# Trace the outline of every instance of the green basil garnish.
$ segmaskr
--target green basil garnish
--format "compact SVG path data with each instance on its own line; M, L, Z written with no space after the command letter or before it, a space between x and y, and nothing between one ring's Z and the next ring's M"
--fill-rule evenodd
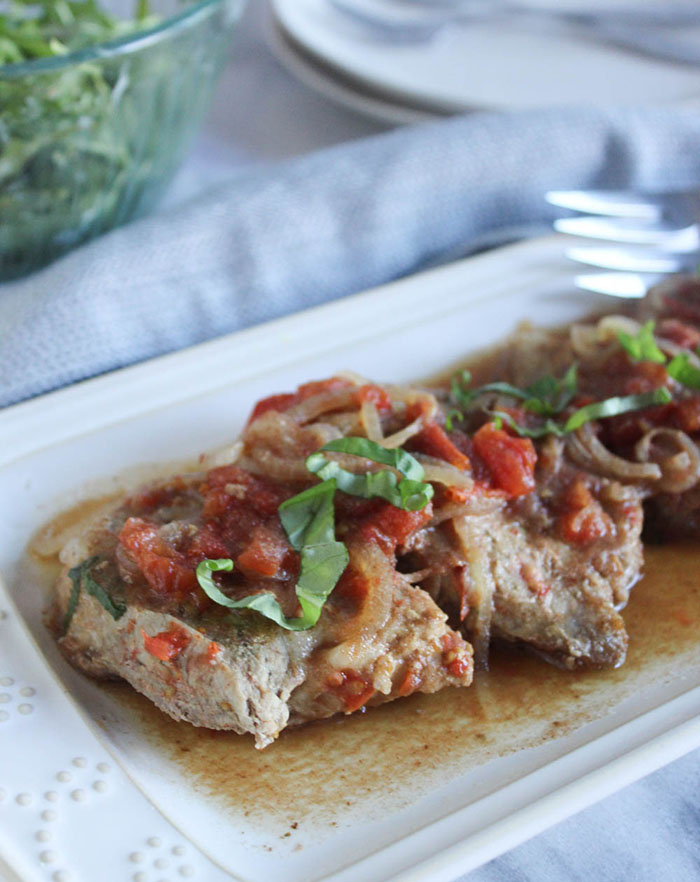
M614 397L587 405L576 411L567 421L564 428L566 432L574 431L589 421L614 417L625 413L642 409L652 406L666 404L672 400L672 396L667 389L662 387L642 394L620 397Z
M691 363L688 354L682 353L673 358L667 367L667 371L670 376L678 382L688 388L700 390L700 369Z
M573 363L560 380L551 375L545 375L523 390L505 382L495 382L473 389L467 388L471 380L470 371L463 371L453 376L451 386L451 397L465 409L470 408L475 399L485 394L494 392L512 397L523 402L522 407L528 411L544 417L553 416L563 411L575 396L578 384L577 365Z
M662 387L643 394L620 397L612 397L599 402L595 402L578 409L569 417L564 425L558 424L549 418L543 425L531 428L519 425L509 414L495 410L494 415L499 420L505 422L518 434L525 437L538 438L551 434L562 437L578 429L586 423L594 420L605 419L652 406L666 404L672 400L672 396L667 389Z
M214 582L212 572L232 571L235 565L231 559L212 560L207 558L199 564L196 570L197 580L204 591L214 602L230 609L254 609L287 630L297 631L309 629L317 623L324 604L350 561L345 545L335 539L334 512L333 500L336 487L334 481L325 481L282 503L279 510L281 520L291 544L301 555L300 575L294 590L303 611L301 617L286 617L273 593L266 592L234 600L223 594Z
M618 340L632 358L637 361L650 361L660 364L666 364L668 358L658 347L653 338L654 320L649 320L634 337L623 332L618 332ZM689 389L700 390L700 369L690 362L689 353L679 353L667 365L666 369L669 376L682 385Z
M306 465L309 471L325 480L334 479L339 489L351 495L366 498L381 498L404 510L415 511L424 508L433 496L432 485L423 482L424 470L420 463L410 454L400 448L388 449L373 441L360 437L348 437L331 441L307 458ZM360 457L395 468L402 476L400 481L394 472L387 470L363 474L355 474L344 469L336 462L325 457L325 452L338 452Z
M105 588L96 581L91 574L92 568L99 562L100 558L95 556L85 560L80 564L72 568L67 572L73 583L63 623L64 633L68 631L71 622L78 605L81 590L85 590L90 595L94 597L112 617L115 621L120 619L126 611L126 604L122 601L113 599Z
M453 408L448 411L445 417L445 427L448 432L452 432L454 428L454 421L456 420L461 421L464 417L463 413L459 409Z
M334 496L337 489L362 498L382 498L401 509L414 511L424 507L434 494L432 486L423 482L424 470L415 458L402 449L387 449L376 443L360 437L349 437L330 442L308 458L306 464L310 472L322 478L322 482L283 502L278 509L279 517L291 546L300 553L300 575L294 590L303 611L301 617L286 617L273 594L266 592L235 600L227 597L213 581L213 572L234 570L234 562L230 559L206 559L197 566L196 575L200 586L214 602L230 609L254 609L287 630L307 630L317 623L324 605L348 565L349 556L346 546L335 538ZM392 471L385 470L370 474L356 475L343 469L325 456L325 452L340 452L365 458L395 468L402 476L400 482Z
M565 429L549 418L541 425L532 427L528 427L517 423L513 417L509 414L501 411L494 411L492 414L494 418L494 422L497 428L501 428L504 422L519 436L534 439L538 439L550 435L555 435L562 438L566 433Z
M666 357L655 342L654 335L655 322L649 319L635 336L622 331L617 334L619 343L632 358L637 361L649 361L663 365L666 361Z

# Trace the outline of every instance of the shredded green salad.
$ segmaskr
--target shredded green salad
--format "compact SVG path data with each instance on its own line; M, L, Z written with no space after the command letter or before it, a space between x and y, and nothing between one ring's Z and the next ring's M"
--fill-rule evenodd
M149 133L156 108L148 106L149 96L171 79L178 62L162 46L126 57L103 58L56 66L16 69L16 64L49 60L153 26L159 22L146 0L135 0L132 17L123 21L108 13L98 0L0 0L0 218L0 280L15 277L61 254L74 245L126 219L135 209L141 186L160 167L158 137Z
M148 0L137 0L132 19L121 20L112 15L94 0L11 0L0 3L0 64L8 64L61 55L111 40L156 24L158 20L151 12Z

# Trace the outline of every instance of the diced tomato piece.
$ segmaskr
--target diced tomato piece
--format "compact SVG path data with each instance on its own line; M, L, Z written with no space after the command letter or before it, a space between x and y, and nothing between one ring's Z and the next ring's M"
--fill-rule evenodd
M398 689L398 694L403 697L407 696L415 692L420 687L421 683L420 671L417 670L413 667L409 666L401 683Z
M700 432L700 398L694 397L679 401L674 404L674 417L673 422L683 431L689 434L694 434Z
M172 623L167 631L161 632L153 636L148 635L141 629L145 650L158 659L165 662L174 660L191 642L190 636L184 628Z
M422 398L407 406L405 416L407 424L412 422L422 415L427 415L431 407L429 400L426 398Z
M253 531L250 542L242 553L238 556L236 564L241 568L266 577L271 577L277 574L284 558L289 550L288 544L282 540L281 536L276 535L270 530L258 525Z
M359 536L366 541L376 542L386 554L393 554L398 545L405 543L409 536L426 524L432 517L432 506L429 502L424 508L418 511L405 511L386 502L379 510L364 521L359 528Z
M448 436L444 429L435 422L431 422L412 439L412 447L425 454L444 460L459 469L464 471L470 467L470 461L468 456L460 450L456 446Z
M311 381L299 386L297 395L300 401L304 401L316 395L327 392L351 388L353 384L349 380L339 377L333 377L318 381Z
M651 361L642 361L635 364L634 374L625 381L622 392L626 395L635 395L642 394L667 385L668 379L665 366Z
M329 684L333 690L339 694L345 705L345 713L351 713L361 708L369 701L376 691L370 680L359 673L351 670L344 670L331 675Z
M451 675L462 680L469 673L472 667L471 656L466 644L459 635L453 632L443 635L442 640L443 651L442 656L442 664Z
M382 387L372 384L366 384L358 388L355 394L356 400L359 406L366 401L374 404L377 409L380 413L390 412L393 408L390 396Z
M214 523L208 522L203 525L196 535L187 551L187 557L195 565L205 558L215 559L231 557L231 552Z
M533 443L529 438L520 438L514 437L504 430L496 428L495 423L486 423L476 433L473 439L474 451L486 464L491 474L492 480L496 487L505 491L511 498L529 494L535 487L534 472L537 456Z
M269 411L285 412L293 406L315 395L325 392L345 388L349 388L352 384L347 380L337 377L332 377L325 380L309 382L300 386L295 393L283 393L269 396L259 401L254 407L247 424L251 423Z
M572 483L563 498L564 511L560 518L559 524L562 537L568 542L579 545L587 545L599 539L605 538L611 530L613 525L609 517L592 494L583 477L579 476Z
M155 593L162 597L169 596L180 600L196 588L197 582L193 566L182 553L163 541L159 535L157 526L141 519L132 517L126 521L119 534L119 540L143 574L148 584Z
M284 412L299 401L296 393L283 393L269 396L256 403L250 416L248 422L250 424L263 415L270 411Z
M211 470L207 475L205 484L200 488L205 498L202 514L204 519L220 518L224 513L239 504L243 498L246 506L265 516L276 515L278 507L286 497L284 490L275 484L235 466L223 466ZM231 487L240 489L240 494L228 493Z
M359 608L364 603L368 593L369 585L367 579L350 565L346 568L341 577L333 592L333 601L343 601L351 603L354 608Z

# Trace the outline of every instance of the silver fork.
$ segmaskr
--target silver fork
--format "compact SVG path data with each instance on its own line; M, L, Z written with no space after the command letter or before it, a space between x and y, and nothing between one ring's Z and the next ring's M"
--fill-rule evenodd
M572 245L566 249L567 256L578 263L610 271L581 274L575 278L576 285L583 289L618 297L637 298L643 296L649 288L671 273L696 272L700 261L700 188L696 191L680 191L656 194L613 191L550 191L545 196L551 205L570 210L572 215L555 220L554 229L568 235L596 241L589 245Z

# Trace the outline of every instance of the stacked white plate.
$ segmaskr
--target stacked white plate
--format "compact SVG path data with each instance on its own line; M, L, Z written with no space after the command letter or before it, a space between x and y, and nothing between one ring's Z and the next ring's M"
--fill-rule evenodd
M395 43L372 34L371 29L356 23L324 0L270 0L272 10L270 31L271 43L280 60L304 82L335 100L360 111L396 122L409 122L474 109L523 109L536 106L579 103L680 105L700 103L700 68L656 59L582 36L573 28L556 30L556 36L544 26L539 33L533 20L495 18L489 21L446 27L430 41ZM581 0L531 0L531 5L571 9L591 8ZM696 34L684 28L683 38L693 40ZM609 0L608 9L616 2L629 5L629 0ZM700 52L700 25L696 35Z

